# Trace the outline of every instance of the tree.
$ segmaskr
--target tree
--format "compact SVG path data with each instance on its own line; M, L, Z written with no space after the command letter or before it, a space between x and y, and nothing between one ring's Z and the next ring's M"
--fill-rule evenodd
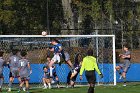
M79 15L80 13L79 17L80 15L82 19L83 17L83 24L85 28L84 27L85 31L85 34L87 31L87 34L93 33L91 31L91 28L92 30L94 26L96 30L97 29L99 25L97 25L100 20L101 22L101 6L98 1L99 0L88 0L88 3L86 0L82 0L78 5L79 9Z

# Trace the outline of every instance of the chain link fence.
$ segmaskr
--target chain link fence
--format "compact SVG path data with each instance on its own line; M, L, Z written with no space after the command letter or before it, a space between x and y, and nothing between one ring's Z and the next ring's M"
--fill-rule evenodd
M108 84L113 83L114 78L113 77L114 74L113 69L113 41L112 37L62 37L46 37L41 36L39 37L32 37L34 36L25 37L19 36L21 37L12 37L8 36L10 37L0 37L0 50L6 51L5 52L4 59L7 60L11 53L12 48L13 49L17 49L21 51L25 49L28 53L27 58L30 61L33 72L32 76L31 74L30 82L33 84L39 85L38 87L42 86L43 68L47 60L46 59L47 55L53 56L53 53L48 50L48 47L51 46L50 43L51 40L55 38L59 40L62 44L63 45L63 49L67 51L70 55L70 60L71 58L72 63L74 63L75 56L78 52L79 53L83 56L82 57L81 59L86 56L86 53L87 49L92 48L94 51L94 55L97 59L97 61L102 72L104 73L108 73L109 74L105 74L104 79L99 79L99 77L98 76L97 82L100 83L104 83ZM68 73L70 70L63 60L61 60L63 64L60 66L56 64L56 71L57 71L60 82L61 86L62 85L67 82L67 77ZM85 76L83 81L81 81L77 78L76 82L79 84L86 82ZM6 72L4 73L9 73L5 70ZM7 79L8 78L7 76L6 74ZM7 80L8 83L8 79L5 80Z

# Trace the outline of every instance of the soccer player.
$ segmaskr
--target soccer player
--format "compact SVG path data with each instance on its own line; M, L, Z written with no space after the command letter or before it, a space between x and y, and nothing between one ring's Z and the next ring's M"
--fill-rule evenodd
M25 83L26 85L26 93L29 93L29 77L32 72L30 65L30 62L26 59L27 53L25 51L21 51L21 57L22 57L19 61L19 63L18 68L19 66L18 70L19 68L19 73L21 80L21 82L19 86L19 90L18 93L20 93L20 92L22 89L23 84Z
M50 78L50 74L47 66L45 66L43 67L44 75L43 77L42 81L43 79L44 89L47 89L47 84L50 90L51 88L51 83Z
M2 92L2 87L4 80L3 73L3 69L5 62L3 58L3 56L4 52L2 51L0 51L0 92Z
M64 51L63 47L62 49L62 44L60 44L60 42L58 40L54 39L53 41L52 39L51 45L52 43L53 47L49 47L49 50L54 52L54 56L51 61L49 65L50 69L50 76L52 76L52 68L53 64L57 61L59 64L60 62L60 56L64 59L67 64L71 67L71 69L72 71L74 67L73 66L73 65L70 60L70 56L69 56L68 52Z
M82 55L79 53L77 53L75 57L74 65L74 69L73 73L70 71L67 77L67 85L68 83L67 88L69 84L70 84L72 88L74 87L76 79L80 71L81 64L82 60Z
M118 71L120 75L120 80L122 77L124 81L124 85L122 86L126 86L126 72L127 74L129 67L130 69L130 65L131 53L129 50L129 49L128 45L124 45L123 47L124 53L119 55L120 57L124 59L124 63L118 66L116 66L116 70ZM120 70L121 69L123 70L122 74Z
M90 48L87 52L87 56L85 57L84 58L82 62L82 65L80 71L80 80L82 80L82 76L84 69L85 71L85 75L87 80L89 84L89 86L88 93L94 93L95 82L96 80L95 72L96 70L99 75L100 75L101 79L103 76L98 67L97 62L96 64L96 59L93 55L93 50L91 49Z
M52 84L54 80L54 83L58 84L57 85L57 88L60 88L59 84L59 80L58 76L56 72L55 66L53 66L54 70L53 68L53 79L52 77L53 80L51 80Z
M14 78L18 78L20 84L21 80L19 76L19 73L18 66L20 58L18 55L19 51L18 53L18 50L14 49L13 51L12 49L12 57L11 55L8 61L9 61L10 74L9 75L9 86L8 84L9 88L8 90L10 93L12 85L12 84L14 80Z
M53 64L52 68L52 72L53 76L51 77L50 78L51 83L54 83L56 81L58 89L59 87L59 79L56 72L55 66ZM50 66L49 65L51 61L51 57L49 56L47 56L47 59L46 66ZM54 80L55 80L55 81L54 82Z

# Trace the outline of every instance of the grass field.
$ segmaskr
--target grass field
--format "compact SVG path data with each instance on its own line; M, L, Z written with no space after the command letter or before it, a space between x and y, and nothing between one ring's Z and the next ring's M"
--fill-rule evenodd
M120 84L116 86L96 86L95 91L95 93L140 93L140 84L138 83L129 83L128 85L124 87L124 86L121 85L123 84ZM87 93L87 91L88 87L84 87L86 86L82 87L68 88L62 88L56 89L58 88L50 89L40 89L42 88L38 89L36 88L34 89L30 89L30 93ZM7 92L10 93L17 93L18 90L14 90L11 92ZM2 90L4 91L1 93L7 93L6 90ZM25 92L20 92L23 93L27 93Z

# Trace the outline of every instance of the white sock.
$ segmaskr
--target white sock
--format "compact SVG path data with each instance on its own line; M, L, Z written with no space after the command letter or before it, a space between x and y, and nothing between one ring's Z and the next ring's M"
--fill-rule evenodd
M45 82L44 86L46 89L47 86Z
M51 83L48 83L49 90L51 87Z
M52 77L53 76L52 72L53 68L51 66L50 69L50 76Z

